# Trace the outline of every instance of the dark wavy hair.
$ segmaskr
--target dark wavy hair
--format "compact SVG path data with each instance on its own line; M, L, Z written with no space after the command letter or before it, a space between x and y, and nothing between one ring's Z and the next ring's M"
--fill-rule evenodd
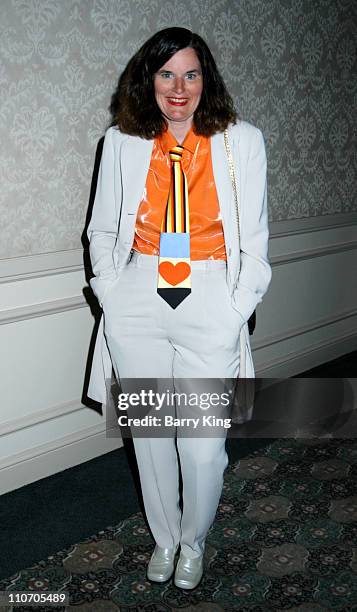
M237 114L234 109L233 101L226 88L211 52L203 39L198 35L185 28L171 27L159 31L148 40L144 44L131 59L119 79L117 87L111 99L110 110L113 119L111 125L116 126L124 133L151 139L166 131L167 123L156 102L154 90L154 75L175 53L182 49L189 47L195 50L201 66L203 81L203 90L199 104L194 114L193 122L194 130L197 134L209 136L222 131L231 123L235 123L237 119Z

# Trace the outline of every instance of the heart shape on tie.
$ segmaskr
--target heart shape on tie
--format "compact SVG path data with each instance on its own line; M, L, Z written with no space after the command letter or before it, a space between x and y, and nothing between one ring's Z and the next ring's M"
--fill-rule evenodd
M159 272L163 279L171 285L175 286L182 282L189 276L191 269L190 265L185 262L178 262L176 265L169 261L165 261L160 263L159 268Z

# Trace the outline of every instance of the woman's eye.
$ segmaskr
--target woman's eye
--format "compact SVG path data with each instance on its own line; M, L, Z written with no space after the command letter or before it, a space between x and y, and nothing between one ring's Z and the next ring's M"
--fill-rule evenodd
M169 71L165 72L161 72L159 73L159 77L165 80L171 79L175 79L175 74ZM200 75L197 73L188 73L184 75L185 80L187 80L192 81L198 79Z

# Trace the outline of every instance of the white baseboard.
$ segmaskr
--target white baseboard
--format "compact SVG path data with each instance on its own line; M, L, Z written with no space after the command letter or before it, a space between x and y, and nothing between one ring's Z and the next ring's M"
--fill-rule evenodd
M86 410L86 407L78 400L72 400L74 401L65 402L55 405L44 410L34 411L29 414L20 416L10 420L0 422L0 437L14 432L18 432L22 430L60 417L74 412ZM0 461L0 470L1 468L1 459Z
M253 351L272 346L274 344L283 342L289 339L304 335L314 331L319 330L351 318L357 317L357 308L354 308L336 313L327 317L322 317L311 323L307 323L295 327L285 328L283 332L259 338L256 342L253 336L252 345Z
M349 353L357 350L357 332L354 332L328 342L321 342L311 345L308 350L301 351L289 354L284 352L281 358L273 359L265 363L264 367L257 369L256 376L266 378L282 378L294 376L315 367Z
M0 325L4 325L34 318L48 316L54 314L65 312L82 308L88 308L88 305L83 296L76 296L72 297L52 300L46 300L45 302L38 304L34 304L6 309L0 312Z
M83 249L74 249L70 250L15 257L7 259L0 259L0 283L16 282L27 279L31 279L75 272L83 269Z
M117 436L109 437L103 425L98 425L64 436L48 443L43 444L31 449L27 449L2 461L3 466L0 470L0 495L57 473L122 447L124 442Z

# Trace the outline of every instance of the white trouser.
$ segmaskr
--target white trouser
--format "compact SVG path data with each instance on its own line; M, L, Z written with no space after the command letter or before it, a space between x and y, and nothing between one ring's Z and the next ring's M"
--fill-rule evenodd
M232 305L226 280L226 262L217 260L192 261L192 292L176 309L172 309L157 293L158 257L135 253L107 292L103 303L104 317L104 330L117 379L134 378L172 379L177 383L194 378L235 379L239 371L239 333L242 319ZM223 474L229 462L225 447L225 437L177 437L177 451L174 438L145 438L133 436L146 514L156 543L163 548L172 547L181 542L181 551L188 557L196 557L203 552L207 532L213 522L223 487ZM183 509L182 516L179 504L179 467L178 452L183 484Z

